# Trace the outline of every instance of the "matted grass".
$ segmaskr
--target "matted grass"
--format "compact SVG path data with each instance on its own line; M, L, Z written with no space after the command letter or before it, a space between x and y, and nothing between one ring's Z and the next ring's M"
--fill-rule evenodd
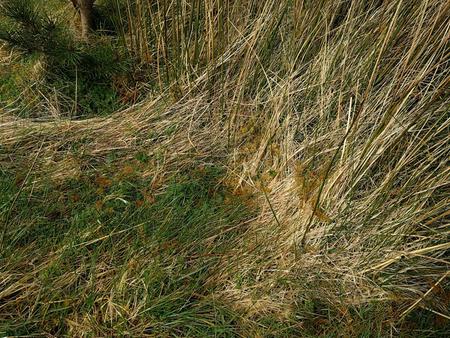
M130 49L142 45L145 33L161 91L139 104L107 117L80 121L60 120L36 122L3 114L0 129L3 198L2 285L0 309L4 330L10 334L172 336L446 336L449 323L449 194L449 71L448 46L450 27L448 2L439 0L419 1L212 1L201 7L199 1L171 2L160 0L149 10L151 22L137 22L131 29Z

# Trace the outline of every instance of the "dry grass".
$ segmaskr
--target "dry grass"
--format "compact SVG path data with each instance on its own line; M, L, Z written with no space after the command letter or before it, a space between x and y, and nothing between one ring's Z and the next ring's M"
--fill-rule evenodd
M1 164L10 171L26 167L36 173L33 189L38 189L40 178L49 177L60 182L101 166L112 151L117 153L117 163L126 163L142 152L149 156L151 165L140 173L144 177L169 177L193 165L215 163L228 168L222 182L237 196L244 196L247 204L258 211L257 216L245 221L246 231L237 238L206 283L216 285L212 295L238 313L242 336L256 336L266 334L261 319L270 316L281 322L294 320L299 329L304 329L315 309L307 304L318 302L329 311L329 317L318 314L314 319L325 328L314 331L319 335L331 332L346 336L362 335L352 309L375 303L390 308L371 320L386 328L401 328L403 319L416 309L423 308L446 321L449 317L448 280L449 268L448 187L449 181L449 70L450 4L441 0L405 1L355 1L351 2L269 1L257 3L249 1L207 1L204 10L205 30L194 44L184 41L177 57L181 63L197 55L206 65L174 67L173 84L159 95L110 117L77 121L36 122L14 118L4 113L0 126ZM114 293L126 288L131 292L139 282L139 267L148 257L144 255L126 263L138 272L115 283L115 266L105 266L106 258L96 266L96 288L111 291L111 298L99 301L97 311L81 318L66 319L72 336L92 332L107 334L95 327L104 325L118 313L130 323L130 334L143 334L143 324L139 320L143 305L131 297L125 308L113 303ZM38 294L32 274L25 274L14 285L7 281L16 279L2 268L4 293L1 304L19 303ZM186 33L161 29L155 57L165 57L169 38L178 42ZM144 44L147 28L132 36L133 48L145 54L150 52ZM181 11L175 18L191 20L187 2L181 1ZM225 31L215 31L219 20L226 20ZM221 16L223 8L233 8L234 12ZM6 290L13 287L19 292L14 297ZM165 20L155 15L152 20Z

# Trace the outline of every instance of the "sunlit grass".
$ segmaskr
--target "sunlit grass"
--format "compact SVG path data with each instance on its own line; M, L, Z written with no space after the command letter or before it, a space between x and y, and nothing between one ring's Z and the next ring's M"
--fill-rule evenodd
M449 8L446 1L224 1L149 1L123 1L122 42L134 59L159 86L141 103L103 118L78 121L62 120L38 123L4 114L0 129L0 159L2 166L2 217L3 221L1 315L3 330L9 334L195 336L445 336L449 324L448 239L449 127L448 64Z

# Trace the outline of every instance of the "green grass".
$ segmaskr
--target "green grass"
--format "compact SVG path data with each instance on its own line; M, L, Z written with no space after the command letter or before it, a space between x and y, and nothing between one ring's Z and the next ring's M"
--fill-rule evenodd
M161 194L145 198L152 180L131 176L107 178L112 173L106 169L105 176L85 176L59 186L48 184L37 192L19 191L11 173L1 172L2 198L1 202L2 218L9 217L2 252L2 273L11 276L2 286L2 290L18 288L16 292L8 292L0 320L1 330L8 335L40 334L47 332L55 335L68 334L67 319L93 315L105 305L104 301L111 296L115 307L108 319L92 318L104 322L93 335L121 334L139 327L141 333L200 335L207 336L218 334L229 336L234 332L235 314L219 301L210 295L216 286L212 278L217 272L217 265L244 227L236 231L226 231L243 220L250 213L238 202L225 206L223 200L227 191L216 182L221 170L207 167L201 174L191 173L190 177L180 174L170 179ZM130 302L138 302L135 322L128 320L126 309L132 307ZM14 300L27 292L27 301L16 307ZM33 275L32 286L22 279Z
M132 70L133 61L124 49L116 35L107 36L100 31L89 42L79 41L70 23L75 12L64 2L48 2L40 0L26 1L5 1L0 8L1 23L0 28L1 53L4 62L0 62L0 102L8 105L8 109L21 117L46 117L50 115L68 118L86 118L96 116L106 116L137 101L142 93L138 87L137 73ZM140 81L147 80L141 76Z

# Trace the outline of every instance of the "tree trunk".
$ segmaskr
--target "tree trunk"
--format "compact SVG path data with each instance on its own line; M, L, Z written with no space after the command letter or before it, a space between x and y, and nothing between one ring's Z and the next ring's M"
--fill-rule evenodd
M92 29L93 25L93 0L80 0L80 14L81 20L82 38L84 39L88 39L89 34Z
M81 32L82 38L87 40L89 36L89 34L93 27L93 5L95 1L96 0L71 0L75 8L80 11L81 27Z

